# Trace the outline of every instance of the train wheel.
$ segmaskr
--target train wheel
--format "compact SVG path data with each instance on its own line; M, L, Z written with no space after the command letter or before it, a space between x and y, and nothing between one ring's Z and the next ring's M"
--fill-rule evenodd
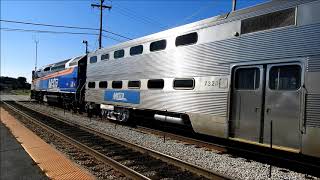
M118 114L117 119L118 121L123 122L127 122L129 119L130 115L130 111L127 109L124 108L120 108L116 110Z

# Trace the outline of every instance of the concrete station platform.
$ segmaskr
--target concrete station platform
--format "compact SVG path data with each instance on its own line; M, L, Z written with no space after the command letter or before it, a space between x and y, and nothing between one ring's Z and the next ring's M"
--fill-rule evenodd
M95 179L93 175L70 160L63 154L45 142L31 131L25 127L5 110L1 107L0 111L1 115L0 130L0 179L87 179Z

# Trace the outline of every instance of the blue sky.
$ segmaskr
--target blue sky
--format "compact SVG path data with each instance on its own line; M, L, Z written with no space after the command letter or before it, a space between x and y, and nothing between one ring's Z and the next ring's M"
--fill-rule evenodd
M104 10L104 14L103 29L107 30L132 38L140 37L174 27L228 12L231 10L232 0L171 0L115 0L111 1L105 1L105 4L113 6L111 10ZM17 32L1 30L1 76L10 76L12 77L25 76L30 83L31 77L31 72L34 68L35 60L35 39L39 41L38 52L38 67L83 54L85 50L82 40L87 40L89 43L89 50L93 50L98 48L98 36L94 35L51 34L32 32ZM99 28L99 10L90 6L91 3L97 3L101 2L97 0L71 0L67 1L59 0L46 0L42 1L36 0L33 1L29 0L20 1L16 0L1 0L1 20L8 20L60 25L84 27ZM98 33L98 31L57 28L8 23L1 21L1 28L8 28L73 32ZM237 0L237 8L240 9L267 1L267 0ZM103 47L113 45L119 42L108 38L103 38ZM122 41L125 39L106 33L105 34Z

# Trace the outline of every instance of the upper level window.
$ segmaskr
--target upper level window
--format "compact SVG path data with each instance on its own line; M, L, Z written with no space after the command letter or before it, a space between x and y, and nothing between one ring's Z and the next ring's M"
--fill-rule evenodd
M131 56L135 55L142 54L143 50L143 45L139 45L137 46L131 47L130 50L130 54Z
M183 35L177 37L175 43L176 46L181 46L195 44L198 40L198 36L197 32L192 32L194 33L191 33Z
M113 81L112 84L112 88L117 89L121 89L122 87L122 81Z
M124 50L122 49L120 50L118 50L114 52L114 57L115 59L124 57Z
M150 79L152 80L148 80L147 87L150 89L163 89L164 85L164 80L162 79Z
M236 70L235 78L236 82L235 83L235 88L239 90L254 90L259 88L260 80L260 72L259 68L255 68L241 68Z
M153 42L150 44L150 49L151 53L153 51L157 51L164 50L166 47L166 40L161 40Z
M269 88L273 90L296 90L300 88L301 84L301 67L298 65L288 65L286 66L275 66L270 69L269 76Z
M95 88L95 82L89 82L88 84L88 88Z
M128 88L133 89L139 89L141 85L141 82L139 81L129 81L128 84Z
M295 8L290 8L292 9L288 9L271 13L246 19L241 21L241 33L243 34L260 31L270 29L276 28L283 27L296 24L295 23Z
M96 63L97 61L97 56L94 56L90 57L90 63Z
M195 85L194 83L194 79L175 79L173 83L174 90L175 89L193 89Z
M109 54L104 54L102 55L101 56L101 60L109 60Z
M100 81L99 84L99 88L107 88L108 86L108 82L106 81Z

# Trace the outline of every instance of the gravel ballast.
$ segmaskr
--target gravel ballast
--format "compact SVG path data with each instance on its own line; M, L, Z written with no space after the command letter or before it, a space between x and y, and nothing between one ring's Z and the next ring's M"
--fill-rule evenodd
M92 128L106 134L112 135L126 141L134 143L163 153L180 159L212 171L216 172L238 179L269 179L269 165L254 161L249 161L246 159L232 156L228 154L220 154L214 151L209 151L205 148L200 148L193 145L186 145L173 140L167 139L164 143L163 137L151 134L147 134L136 131L132 128L112 123L107 120L102 120L99 118L87 118L87 117L57 108L31 103L21 103L28 106L35 110L45 111L46 112L54 115L66 120L88 127ZM271 179L320 179L315 177L303 174L277 167L272 167L272 175Z

